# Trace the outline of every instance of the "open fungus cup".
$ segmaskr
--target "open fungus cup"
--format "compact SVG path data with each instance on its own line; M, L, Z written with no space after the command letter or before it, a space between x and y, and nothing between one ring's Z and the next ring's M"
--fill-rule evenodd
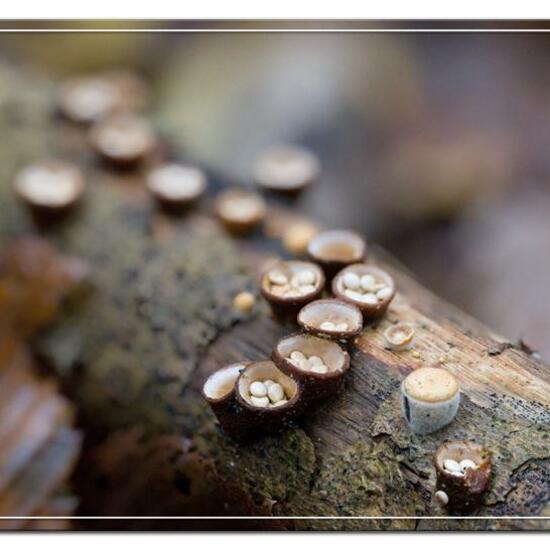
M143 117L128 113L117 113L96 123L91 129L90 138L92 146L103 159L112 165L119 168L131 168L152 154L157 144L157 139L149 122Z
M465 440L454 440L445 443L439 447L435 454L434 459L437 479L436 486L437 490L445 493L448 508L459 513L472 511L480 505L484 494L489 486L491 471L491 459L490 452L481 445Z
M278 145L270 148L261 154L253 168L253 180L262 189L293 197L299 194L318 178L320 170L319 161L315 155L305 148L294 145Z
M234 235L243 236L251 233L259 227L263 222L265 218L267 208L264 199L257 193L239 188L231 188L219 194L215 202L215 210L219 219L228 232Z
M207 179L204 173L200 170L194 167L176 164L166 164L157 167L150 171L147 177L147 186L154 198L160 209L169 214L180 214L189 208L192 204L196 202L205 191L207 186Z
M401 385L401 410L406 423L413 432L423 435L439 430L450 423L456 416L460 401L460 390L456 378L449 372L441 368L427 367L421 367L410 373L403 381Z
M394 351L404 351L412 349L414 345L415 335L415 331L414 327L411 323L403 322L397 322L399 323L393 324L384 331L384 337L387 349Z
M308 246L308 253L311 259L323 267L328 284L338 272L347 266L353 264L363 261L366 255L367 249L366 241L360 236L353 232L345 230L332 230L319 233L311 240Z
M395 295L395 284L392 277L382 269L371 265L358 263L348 266L339 272L332 281L332 289L335 297L356 305L361 311L365 321L377 319L384 315Z
M85 185L83 175L79 168L69 163L55 160L50 160L25 166L17 175L14 184L15 191L18 196L28 208L35 222L40 225L52 223L63 219L76 209L84 193Z
M319 299L305 305L299 312L297 318L298 324L307 332L314 335L333 340L347 340L356 336L360 333L363 327L363 320L361 311L353 304L339 300L333 299Z
M315 300L321 296L325 285L325 277L319 266L309 262L292 260L288 261L282 261L272 266L262 275L260 286L261 294L268 302L275 318L281 321L295 321L299 310L305 305Z
M262 434L275 432L288 426L290 422L299 416L304 410L304 402L302 398L302 389L296 381L277 367L274 362L265 360L251 363L242 371L238 377L235 384L239 437L245 439L257 437ZM268 390L272 384L278 385L282 390L282 399L273 402L266 395L255 399L254 392L254 383L264 384L268 382Z
M303 389L303 400L308 403L337 393L342 387L345 376L350 367L350 355L335 342L307 334L295 334L284 338L279 341L272 352L272 358L279 369L297 381Z
M242 371L248 367L249 363L236 363L220 368L208 377L203 386L202 390L202 394L216 416L225 433L231 436L238 436L240 432L240 427L235 398L235 387L236 381Z
M148 93L146 85L137 75L124 71L110 71L110 72L94 75L71 78L63 83L58 93L58 104L61 114L73 122L87 124L95 122L117 111L129 111L141 108L146 101Z

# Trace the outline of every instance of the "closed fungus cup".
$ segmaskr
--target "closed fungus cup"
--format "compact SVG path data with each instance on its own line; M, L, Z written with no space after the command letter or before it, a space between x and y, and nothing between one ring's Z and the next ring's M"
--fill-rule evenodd
M363 327L363 320L361 312L355 305L340 300L332 299L320 299L309 303L300 310L297 317L298 324L308 333L333 340L346 340L357 336L361 331Z
M366 264L355 264L347 267L338 273L333 279L332 288L334 295L338 298L356 305L361 311L365 321L376 319L384 315L395 295L395 285L393 279L388 273L377 267Z
M491 474L491 459L490 452L482 446L470 441L455 440L446 442L437 449L434 459L437 479L436 486L436 499L441 506L447 507L454 512L462 513L472 511L480 505L484 494L488 487Z
M272 359L281 370L300 383L303 389L305 402L311 402L337 393L342 387L345 375L350 366L349 354L334 342L308 334L295 334L284 338L279 341L272 352Z
M308 253L311 259L322 266L328 282L341 270L347 266L353 264L363 261L366 255L367 246L365 240L360 236L354 232L343 230L331 230L319 233L309 242L308 249Z
M324 288L325 280L322 270L314 263L292 260L280 262L269 268L261 277L261 294L268 302L275 318L281 321L296 321L296 316L301 308L308 303L319 298Z
M241 372L250 364L248 363L236 363L221 368L208 377L203 386L202 390L202 394L216 416L224 432L231 436L238 436L240 432L240 428L239 419L237 415L235 396L235 387L236 381Z
M302 397L302 390L296 381L281 370L271 361L258 361L250 364L241 372L236 381L235 390L237 407L238 437L245 439L257 437L265 433L275 432L288 426L290 422L302 413L304 409L304 403Z
M155 133L147 120L140 116L128 113L120 113L109 117L96 123L91 130L91 143L98 154L105 160L115 166L123 168L132 166L143 160L152 153L157 143Z
M233 188L223 192L218 196L215 204L215 208L217 215L221 222L228 231L235 235L245 235L250 233L257 229L264 220L266 213L266 204L262 197L257 193L243 189Z
M262 153L255 163L253 170L253 178L256 184L264 189L287 195L297 195L317 179L320 169L319 161L315 155L305 148L294 145L276 145Z
M207 179L204 173L200 170L196 168L188 166L176 164L166 164L155 168L150 171L147 177L147 186L160 208L166 212L172 214L177 214L184 211L200 198L205 191L207 186Z
M52 160L29 165L22 169L15 178L14 187L18 196L28 207L35 221L40 224L53 222L65 218L76 206L84 193L85 185L82 173L76 166L60 161Z
M460 392L458 382L452 374L442 368L422 367L411 372L403 381L401 385L401 410L407 424L414 433L421 434L427 434L438 430L449 424L456 416L460 401Z

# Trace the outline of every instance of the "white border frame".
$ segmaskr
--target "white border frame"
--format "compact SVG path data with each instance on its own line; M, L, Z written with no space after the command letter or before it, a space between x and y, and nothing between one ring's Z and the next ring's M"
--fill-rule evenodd
M22 29L14 28L12 29L0 29L0 33L38 33L42 34L53 33L373 33L377 34L388 33L518 33L549 33L550 29L533 29L521 28L517 29L471 28L457 29L453 28L443 29L420 28L416 29L394 29L376 28L370 29L350 28L346 29L282 28L248 29L220 28L166 29L156 28L112 29L98 28L94 29L74 28L50 28ZM246 520L330 520L334 521L357 520L382 521L411 520L479 520L483 521L522 520L550 520L550 516L0 516L0 522L4 520L111 520L133 520L137 519L150 520ZM416 20L408 20L399 23L426 24L426 21ZM376 25L390 21L370 20L369 24ZM503 25L505 21L494 20L486 22ZM362 23L361 21L347 20L346 23ZM5 22L9 24L22 22L22 20ZM48 24L49 20L40 20L40 24ZM162 20L168 24L174 20ZM297 20L288 20L290 24ZM108 23L114 20L104 20Z

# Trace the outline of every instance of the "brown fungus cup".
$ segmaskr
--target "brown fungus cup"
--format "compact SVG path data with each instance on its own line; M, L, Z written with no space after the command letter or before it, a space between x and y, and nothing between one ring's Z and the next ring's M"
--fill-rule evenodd
M340 271L334 278L332 282L332 290L336 297L355 305L361 310L365 321L376 319L384 315L395 295L395 285L393 279L388 273L377 267L366 264L353 264Z
M446 506L453 513L470 513L481 505L483 495L488 487L491 474L491 459L489 451L480 445L466 440L456 440L446 442L439 447L434 456L437 481L436 482L436 499L442 506Z
M117 111L127 111L141 108L147 99L147 88L144 82L135 74L123 71L112 71L107 73L83 76L71 78L64 82L58 93L58 105L61 112L65 117L76 123L87 124L95 122Z
M272 353L272 358L276 365L285 373L299 382L304 392L303 396L304 402L308 403L337 393L342 387L345 375L350 366L349 354L334 342L308 334L296 334L285 337L278 342Z
M236 436L240 439L251 439L267 433L272 433L285 428L304 411L304 402L302 398L302 389L296 381L281 370L271 361L265 361L251 362L239 375L235 384L235 394L237 410L235 419L237 431Z
M216 416L224 432L230 436L236 437L240 434L241 429L237 412L235 396L235 383L241 372L246 369L249 363L234 363L221 368L208 377L203 386L202 390L202 394Z
M367 248L366 241L360 236L353 232L345 230L330 230L319 233L309 242L308 249L308 254L311 259L322 266L328 283L329 283L337 273L348 265L357 263L363 261L366 255Z
M147 187L157 203L160 209L170 214L179 214L183 212L199 199L206 189L207 185L207 179L205 173L194 167L177 164L164 164L153 169L148 173L147 180Z
M290 261L282 261L272 266L262 275L260 284L262 296L268 301L275 318L282 322L289 321L295 322L299 310L308 303L320 297L324 289L325 279L322 270L314 263L292 260Z
M228 232L240 236L250 234L260 226L264 220L266 213L266 206L265 202L261 196L254 192L239 188L231 188L219 194L215 203L215 210L219 219Z
M288 144L274 146L263 152L257 160L253 168L253 179L258 186L267 190L291 196L297 195L317 179L320 170L319 161L315 155L303 147Z
M361 311L353 304L339 300L333 299L320 299L309 303L300 310L297 317L298 324L307 332L314 335L333 340L347 340L356 336L360 333L363 327L363 320Z
M104 160L117 167L122 168L131 167L148 157L153 151L157 143L155 134L149 122L143 117L128 113L120 113L109 117L96 123L91 130L91 143L95 150Z
M64 218L74 210L84 193L85 185L83 175L79 168L69 163L55 160L50 160L29 165L25 167L17 174L14 184L15 191L19 197L27 206L35 222L40 225L53 223Z

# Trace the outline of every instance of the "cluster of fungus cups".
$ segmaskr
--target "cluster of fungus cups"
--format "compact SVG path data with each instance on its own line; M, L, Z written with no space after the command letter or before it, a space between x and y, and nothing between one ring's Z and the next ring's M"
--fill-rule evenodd
M453 513L470 513L481 504L483 496L489 485L491 473L491 459L489 451L482 446L471 441L455 440L442 444L436 452L434 458L436 473L436 488L435 499L440 506L447 508Z
M401 385L401 410L406 423L413 432L422 435L437 431L450 423L456 416L460 401L460 390L456 378L449 372L441 368L427 367L421 367L411 372L403 381Z
M17 174L14 184L15 192L28 208L35 222L40 225L49 223L63 219L75 209L84 193L85 187L84 178L79 168L69 163L55 160L49 160L28 165Z
M384 315L395 295L395 285L392 277L385 271L375 266L366 264L353 264L340 271L334 278L332 282L332 289L335 296L340 299L356 305L361 311L365 320L374 320Z
M302 389L296 381L282 371L271 361L258 361L247 363L238 363L223 367L211 375L203 385L202 394L212 409L225 433L233 438L244 440L254 438L262 434L275 432L287 426L303 412Z
M261 277L261 293L270 305L274 317L281 321L285 321L289 319L295 320L298 312L304 305L319 298L323 291L325 280L322 270L314 263L299 261L282 261L269 268Z

